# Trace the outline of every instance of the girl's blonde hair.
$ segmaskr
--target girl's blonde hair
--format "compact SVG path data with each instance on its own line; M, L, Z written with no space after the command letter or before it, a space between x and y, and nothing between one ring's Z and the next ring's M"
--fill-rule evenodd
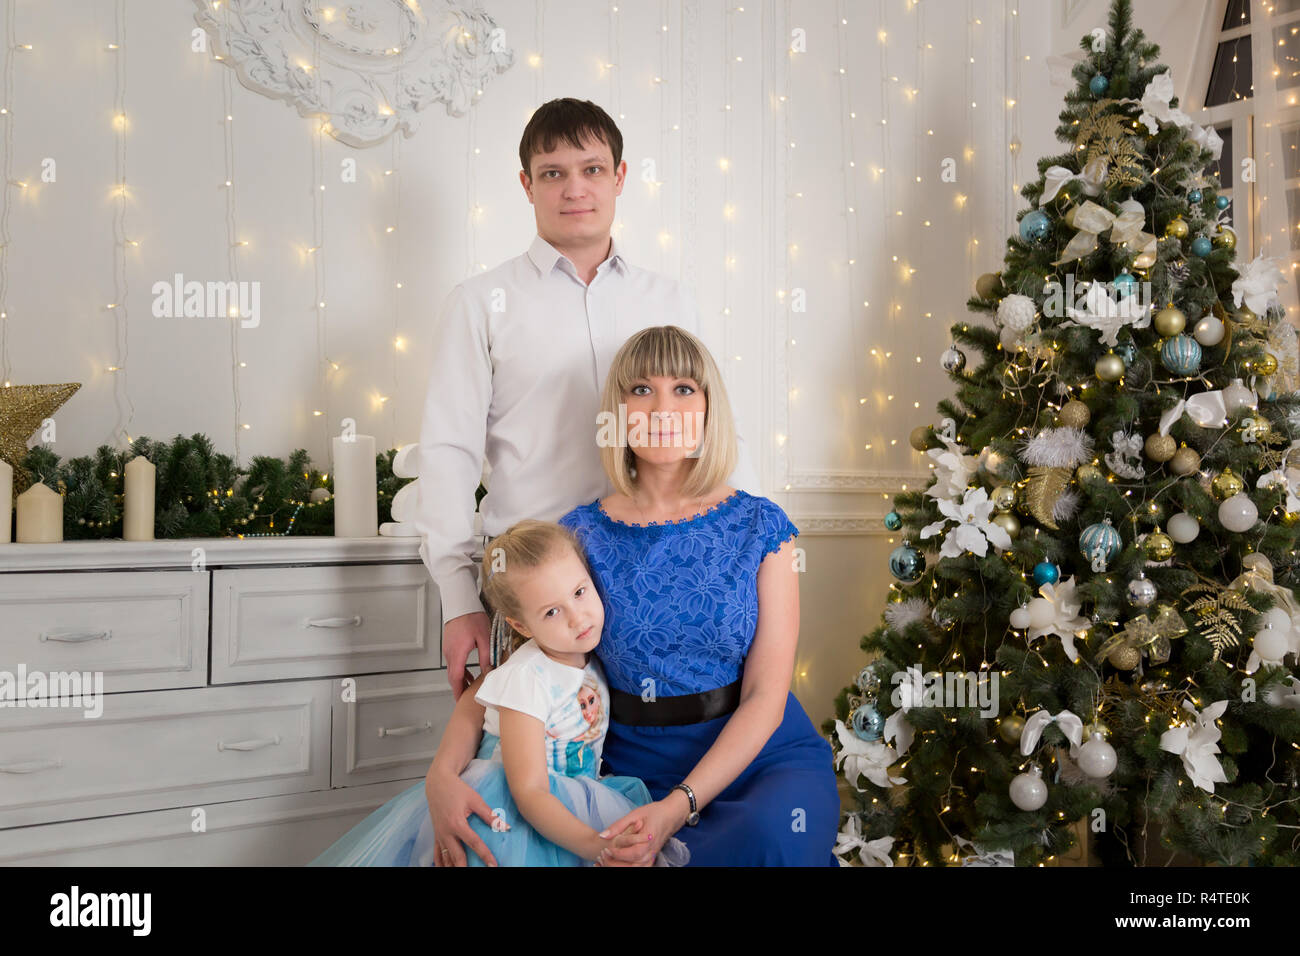
M589 577L591 570L585 552L576 536L570 529L553 522L525 518L489 541L485 548L483 564L485 579L483 589L484 597L495 613L523 621L523 609L513 584L518 578L518 572L526 572L548 563L563 555L565 547L576 553ZM507 623L505 627L509 630L509 652L513 651L528 639Z
M619 406L634 383L654 375L693 379L704 393L706 400L704 436L698 447L698 457L683 486L683 494L689 497L701 496L725 481L735 469L738 456L734 418L718 366L703 343L688 331L675 325L648 327L632 335L615 355L604 386L601 404L602 419L617 422ZM602 442L600 450L603 467L615 490L630 498L636 488L634 450L628 445L626 434L621 434L617 443Z

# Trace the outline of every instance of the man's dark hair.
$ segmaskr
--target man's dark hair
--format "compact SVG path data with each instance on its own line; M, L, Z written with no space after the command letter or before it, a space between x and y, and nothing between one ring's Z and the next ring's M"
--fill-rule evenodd
M520 143L519 152L522 169L531 181L532 175L530 164L533 155L552 151L561 141L577 149L583 148L583 140L601 140L611 149L615 171L621 162L623 142L621 133L611 117L594 102L565 97L546 102L535 111L525 128Z

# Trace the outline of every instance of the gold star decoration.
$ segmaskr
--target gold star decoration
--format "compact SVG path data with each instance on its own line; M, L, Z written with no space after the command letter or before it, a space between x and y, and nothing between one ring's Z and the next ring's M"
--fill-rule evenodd
M14 483L13 492L16 497L32 484L30 473L20 465L27 452L27 441L45 419L49 417L81 387L80 383L0 387L0 459L10 464L14 470Z

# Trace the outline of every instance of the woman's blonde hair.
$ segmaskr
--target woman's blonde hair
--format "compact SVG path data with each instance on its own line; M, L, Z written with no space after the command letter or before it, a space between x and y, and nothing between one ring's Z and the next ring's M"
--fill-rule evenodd
M485 599L494 612L518 620L523 620L525 614L512 581L518 581L517 572L526 572L561 557L565 548L570 548L578 557L589 577L591 570L585 552L576 536L570 529L553 522L525 518L489 541L485 548L483 564L485 577L483 591ZM510 633L509 651L513 651L528 639L506 623Z
M703 343L688 331L677 326L667 325L646 328L632 335L615 355L604 386L601 403L602 421L619 421L619 405L625 402L625 395L637 381L656 376L694 379L706 397L706 407L703 440L698 447L698 457L687 478L682 490L687 497L701 496L725 481L735 469L738 456L734 418L718 366ZM617 442L601 442L602 465L616 491L631 498L635 490L635 452L627 443L627 434L619 434Z

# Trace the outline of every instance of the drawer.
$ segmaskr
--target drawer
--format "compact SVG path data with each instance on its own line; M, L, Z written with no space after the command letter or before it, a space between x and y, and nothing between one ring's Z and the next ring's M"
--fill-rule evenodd
M222 569L213 571L212 642L211 668L213 684L282 679L343 676L438 667L440 655L440 609L436 588L423 563L321 566L286 568Z
M301 866L314 859L351 828L392 797L413 785L409 780L341 790L325 790L206 805L200 823L188 807L0 830L0 866Z
M381 675L334 682L335 692L332 708L332 787L349 787L394 780L425 777L456 703L443 670ZM344 700L345 692L352 700Z
M0 668L13 671L23 664L29 675L35 672L102 672L104 693L202 686L206 684L209 573L205 571L124 571L72 573L20 573L0 575Z
M102 715L91 720L71 708L6 708L0 715L0 828L175 807L197 807L209 803L327 788L329 784L329 713L332 685L328 680L239 687L214 687L115 695L104 698Z

